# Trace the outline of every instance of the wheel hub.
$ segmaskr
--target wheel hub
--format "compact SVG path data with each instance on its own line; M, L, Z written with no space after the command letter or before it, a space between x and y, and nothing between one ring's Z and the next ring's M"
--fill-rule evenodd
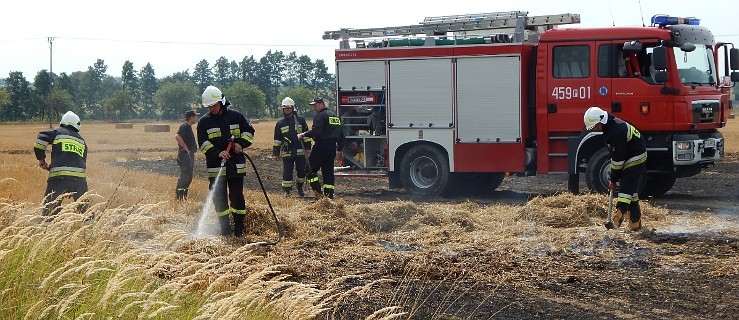
M436 163L430 158L426 156L422 156L413 160L410 165L410 178L414 185L420 188L428 188L434 185L437 180L439 176L439 169Z

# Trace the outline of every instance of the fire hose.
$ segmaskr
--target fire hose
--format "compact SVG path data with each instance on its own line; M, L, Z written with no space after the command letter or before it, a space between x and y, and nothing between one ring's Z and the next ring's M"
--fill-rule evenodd
M283 237L283 230L281 224L280 224L275 211L269 197L263 184L262 180L256 167L253 161L249 155L242 149L242 153L250 163L257 178L257 180L263 193L271 213L273 219L275 223L278 234L277 239L273 241L265 241L253 243L256 245L263 246L272 246L276 245L280 242ZM234 135L229 140L228 144L225 151L230 152L233 146ZM225 166L227 162L227 159L223 159L221 163L221 167Z

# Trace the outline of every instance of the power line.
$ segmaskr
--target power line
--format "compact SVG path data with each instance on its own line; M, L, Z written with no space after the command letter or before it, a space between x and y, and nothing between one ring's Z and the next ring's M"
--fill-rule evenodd
M177 41L155 40L141 40L119 39L93 38L81 37L57 37L57 39L77 40L84 41L95 41L116 42L139 43L168 44L204 45L217 46L254 46L277 47L334 47L333 44L322 45L304 44L280 44L258 43L233 43L211 42L199 42Z
M16 39L12 39L0 40L0 43L19 42L29 41L36 40L47 39L47 37L36 37L34 38L30 38Z

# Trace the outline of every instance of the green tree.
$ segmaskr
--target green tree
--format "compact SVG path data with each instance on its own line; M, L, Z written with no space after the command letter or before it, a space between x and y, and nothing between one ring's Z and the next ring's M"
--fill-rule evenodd
M197 101L199 101L199 91L195 84L188 82L176 82L174 83L164 83L155 94L154 99L155 100L162 119L174 120L181 118L182 114L196 106Z
M190 82L192 81L192 77L190 76L189 69L185 69L187 70L176 72L161 79L161 84L167 83L184 82Z
M10 101L8 93L5 88L1 88L0 86L0 107L4 106L10 103Z
M236 81L232 86L226 89L225 94L227 98L232 104L235 109L243 111L250 118L261 118L266 115L265 104L265 95L257 86L243 81Z
M7 91L9 102L3 113L0 117L4 120L16 121L29 119L28 109L31 102L29 83L23 75L23 73L18 71L9 72L9 76L4 80L5 84L5 90Z
M123 64L121 78L122 79L123 89L128 90L131 92L136 92L138 89L138 80L137 73L132 62L127 60Z
M213 66L213 76L214 78L213 83L218 87L224 89L231 86L232 82L231 83L230 70L230 64L228 60L225 56L220 56L222 57L218 58Z
M296 65L296 69L297 85L306 87L310 86L312 76L314 72L315 66L313 62L309 56L305 55L301 55L298 59Z
M282 90L278 98L280 101L286 97L290 97L294 100L298 113L304 116L314 114L309 104L315 96L313 91L306 87L300 86L295 87L288 87Z
M42 122L47 114L51 118L51 108L48 103L48 98L52 88L52 79L50 74L45 69L38 72L34 78L31 101L32 101L29 111L29 116L34 117L40 117Z
M241 80L250 83L256 84L258 80L259 68L259 63L255 60L253 56L245 57L239 64L239 76L238 80Z
M206 87L213 84L214 78L213 80L213 75L209 66L209 62L207 60L203 59L196 64L194 71L192 75L192 80L196 86L199 92L203 92Z
M134 101L134 97L132 93L127 89L123 89L114 92L111 97L105 100L105 104L111 117L117 120L129 119L135 114Z
M156 116L156 105L154 99L155 94L159 88L159 84L155 75L155 71L153 67L149 62L141 70L139 73L140 77L139 96L138 98L141 103L141 110L138 116L149 119L154 119Z
M59 120L61 112L72 111L79 113L79 109L75 105L71 94L65 89L55 87L52 91L48 98L48 103L50 107L51 111L49 116L50 120Z
M282 82L282 77L284 69L284 63L285 59L284 54L280 51L272 52L270 49L260 60L258 65L259 67L257 79L256 83L265 94L266 103L269 108L271 114L275 117L279 116L280 109L279 107L279 103L276 99Z
M235 60L230 61L229 74L229 86L233 85L236 81L240 80L240 73L241 73L239 65Z

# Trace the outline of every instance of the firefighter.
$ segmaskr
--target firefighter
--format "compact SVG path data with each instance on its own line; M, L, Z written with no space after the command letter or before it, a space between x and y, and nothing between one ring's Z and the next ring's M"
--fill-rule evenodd
M197 149L197 145L192 127L198 120L198 114L194 111L190 110L185 113L185 122L181 124L175 137L178 145L178 153L177 162L180 169L180 173L176 188L176 198L179 200L186 200L188 195L188 190L192 180L193 176L195 150Z
M54 215L58 213L60 204L63 199L56 197L69 193L76 202L88 189L86 178L86 161L88 151L84 139L79 135L80 125L80 118L74 113L69 111L62 116L59 128L43 131L38 134L34 149L35 154L39 167L49 171L42 215ZM51 164L47 163L45 150L51 144ZM82 204L81 210L85 211L86 205Z
M294 101L289 97L285 97L282 102L282 107L284 118L275 125L274 135L273 156L278 160L282 157L283 167L283 176L281 185L285 196L289 196L293 185L293 167L297 171L296 188L299 196L304 197L303 185L305 181L306 173L306 163L305 154L310 151L312 139L308 137L304 137L301 142L296 135L308 131L308 127L304 118L297 115Z
M343 159L344 136L342 132L342 127L340 119L332 112L327 109L322 98L316 97L311 103L316 114L313 120L312 129L304 133L298 134L298 139L308 138L312 138L315 143L309 157L309 171L307 177L309 183L314 192L321 194L321 186L317 176L318 170L321 170L323 179L323 194L329 198L333 198L335 189L334 180L334 161L336 157Z
M242 150L250 146L253 142L254 129L242 113L229 108L230 103L216 86L207 86L202 95L202 104L210 111L199 119L197 127L197 138L200 151L205 154L208 177L210 182L209 187L213 192L213 201L219 220L221 235L227 236L232 234L238 237L243 236L246 205L243 192L246 169L246 160ZM234 223L233 234L229 220L229 214L233 216Z
M645 141L641 137L640 132L632 125L612 115L597 107L591 107L584 113L584 122L587 129L596 132L602 132L607 147L611 154L611 173L609 190L616 192L616 184L619 183L616 210L613 220L616 228L620 227L624 218L628 215L629 221L628 227L634 231L641 229L641 212L639 204L639 191L642 187L645 179L647 154Z

